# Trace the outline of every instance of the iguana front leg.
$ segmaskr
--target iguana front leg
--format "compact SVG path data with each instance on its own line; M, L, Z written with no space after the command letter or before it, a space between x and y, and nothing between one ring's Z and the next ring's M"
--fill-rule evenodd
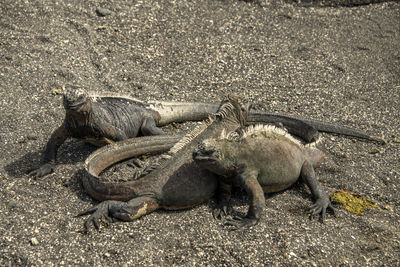
M262 188L257 179L258 175L258 172L252 171L245 171L245 172L236 176L235 179L246 191L250 195L251 199L251 203L246 216L247 217L241 218L236 217L227 221L226 225L231 225L236 227L235 231L236 230L245 227L249 227L257 224L262 214L265 204L265 199L264 192Z
M60 146L64 143L67 138L71 137L70 133L65 126L65 123L53 132L48 142L47 143L46 148L44 153L43 162L41 166L37 169L30 172L28 174L37 178L44 176L51 173L54 169L54 165L56 161L57 152Z
M144 136L153 135L163 135L166 133L158 127L156 125L154 118L150 117L145 117L142 124L141 129L141 131Z
M329 208L334 215L334 210L331 204L329 197L322 188L316 178L315 175L314 169L312 165L308 160L303 165L301 171L301 176L304 182L308 185L315 200L315 203L308 208L308 211L311 217L321 213L321 221L323 222L326 214L326 210Z
M104 201L97 205L77 215L82 217L83 215L92 214L84 223L84 232L89 232L90 224L93 223L96 229L99 230L99 221L104 219L108 222L121 221L132 221L159 208L159 203L153 198L145 196L141 197L135 198L127 202L118 201L110 200Z
M231 192L232 186L233 185L224 183L221 181L219 181L218 187L216 195L217 199L217 205L213 210L212 212L214 219L220 219L222 220L225 216L229 214L231 209L229 202L231 197Z

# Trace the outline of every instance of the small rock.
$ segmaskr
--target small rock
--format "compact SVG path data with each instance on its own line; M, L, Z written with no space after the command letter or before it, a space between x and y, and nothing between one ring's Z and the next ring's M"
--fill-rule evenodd
M381 208L382 208L389 211L393 211L393 208L391 206L387 205L382 205Z
M22 137L18 139L17 142L21 144L23 143L27 143L29 141L26 137Z
M30 241L32 245L36 246L37 245L39 244L39 240L38 242L37 238L33 237Z
M376 154L380 152L378 148L375 147L373 148L367 152L370 154Z
M55 95L59 95L63 94L63 89L61 88L55 88L52 90L52 94Z
M113 12L108 9L99 7L97 8L96 9L96 14L101 17L103 17L113 14L111 13Z
M21 144L23 143L26 143L32 140L37 140L37 136L29 135L25 136L22 136L16 141Z

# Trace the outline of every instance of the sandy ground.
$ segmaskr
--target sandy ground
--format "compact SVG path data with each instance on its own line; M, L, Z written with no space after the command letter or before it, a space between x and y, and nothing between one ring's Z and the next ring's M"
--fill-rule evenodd
M387 2L351 7L320 7L319 1L305 1L307 7L277 0L253 2L228 0L172 1L102 1L98 0L34 1L2 0L0 4L0 148L0 265L76 265L192 265L370 266L395 266L400 264L399 188L400 168L399 158L400 136L400 3ZM85 218L74 215L96 203L81 189L80 180L84 160L95 148L74 139L64 144L58 153L59 166L53 174L36 180L24 174L31 168L39 166L43 149L52 131L61 124L64 115L59 90L66 83L78 84L88 89L132 94L143 100L154 99L217 102L228 92L240 94L266 110L296 114L350 126L384 138L388 142L384 146L343 137L323 134L328 159L316 173L324 186L359 193L372 198L383 209L370 209L362 216L355 215L336 204L337 218L329 216L324 224L308 218L304 210L312 203L308 189L300 185L266 200L266 214L257 226L241 231L229 231L211 216L212 200L192 209L176 212L157 211L131 223L116 223L88 235L80 234ZM248 199L238 193L232 202L236 210L246 212Z

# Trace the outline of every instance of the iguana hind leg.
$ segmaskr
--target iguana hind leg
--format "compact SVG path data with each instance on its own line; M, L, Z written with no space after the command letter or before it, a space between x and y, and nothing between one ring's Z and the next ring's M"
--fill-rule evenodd
M146 136L151 135L163 135L166 133L158 127L156 125L154 118L150 117L145 117L147 118L144 118L141 128L141 130L142 134Z
M308 185L315 200L315 203L308 208L308 211L311 217L321 213L321 221L323 222L326 214L326 210L329 208L334 215L334 210L331 204L329 197L322 188L316 178L315 175L314 169L312 165L308 160L303 165L301 171L301 176L304 182Z
M105 220L108 222L119 221L132 221L159 208L159 203L153 198L145 196L141 197L135 198L127 202L117 201L112 200L104 201L97 205L77 215L80 216L90 214L92 215L85 221L84 227L84 231L88 233L90 226L92 222L97 230L98 228L99 230L100 220Z

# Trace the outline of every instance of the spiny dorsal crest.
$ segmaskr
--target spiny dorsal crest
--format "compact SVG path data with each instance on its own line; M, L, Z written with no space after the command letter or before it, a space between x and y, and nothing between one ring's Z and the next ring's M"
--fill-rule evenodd
M315 147L315 145L319 143L321 139L319 139L314 142L310 143L306 145L303 144L297 139L288 133L286 129L284 129L271 125L258 124L256 125L251 125L247 127L239 129L238 131L234 131L226 133L227 132L223 131L218 139L231 141L238 142L247 138L254 138L260 136L274 138L283 137L287 139L293 143L301 147Z
M176 153L189 143L197 136L201 134L207 127L215 121L215 116L209 116L206 120L199 125L193 130L187 134L169 150L168 155L172 155Z
M227 119L233 117L235 117L231 119L239 119L240 125L244 125L244 119L243 110L247 111L247 107L244 105L239 97L231 95L225 97L221 103L217 112L214 116L209 116L209 118L200 125L198 126L192 131L186 135L177 143L169 150L168 154L172 155L176 153L189 143L197 136L201 134L205 129L215 121L217 117L221 119Z
M221 103L221 104L216 114L217 117L223 119L221 118L226 118L232 120L238 120L241 126L244 126L245 121L250 105L248 104L243 103L243 102L238 96L234 95L229 95L224 98L224 99Z

